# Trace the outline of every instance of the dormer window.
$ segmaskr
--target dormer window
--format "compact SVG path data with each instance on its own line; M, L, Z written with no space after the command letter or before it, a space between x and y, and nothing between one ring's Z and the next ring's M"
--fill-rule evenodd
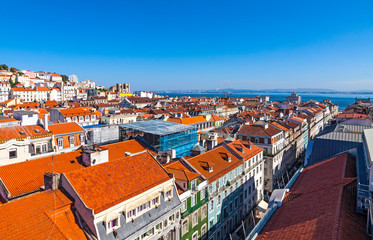
M136 209L134 209L132 210L127 212L127 219L129 219L136 216Z
M172 198L172 191L170 190L166 192L166 198Z

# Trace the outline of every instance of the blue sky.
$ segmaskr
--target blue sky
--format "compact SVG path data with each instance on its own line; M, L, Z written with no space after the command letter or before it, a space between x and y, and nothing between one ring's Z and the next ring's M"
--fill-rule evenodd
M228 1L193 1L122 1L58 1L54 0L36 1L7 1L2 3L1 20L3 28L0 34L0 62L22 69L50 71L68 75L77 74L80 80L90 79L99 84L110 86L117 82L130 82L132 90L197 89L240 88L247 89L292 88L326 88L340 90L373 90L373 1Z

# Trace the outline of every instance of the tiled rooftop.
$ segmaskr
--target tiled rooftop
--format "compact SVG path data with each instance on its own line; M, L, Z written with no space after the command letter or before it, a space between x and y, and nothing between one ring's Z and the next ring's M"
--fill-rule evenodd
M356 197L356 193L353 193L354 185L356 188L356 171L354 174L345 170L355 164L355 158L347 154L344 154L305 168L285 198L282 206L277 209L257 238L258 239L354 239L366 239L364 217L359 215L355 211Z
M81 157L81 150L67 153L58 154L53 156L53 161L51 156L28 161L7 165L0 167L0 177L8 190L13 197L40 189L41 186L44 186L44 174L48 172L52 172L60 173L72 171L78 169L83 168L83 166L78 163Z
M95 213L97 213L116 205L164 182L170 180L170 178L168 174L154 158L147 151L130 157L126 157L122 159L101 164L87 168L78 170L65 174L67 178L88 208L93 209Z
M78 226L71 208L72 202L63 194L58 190L49 190L35 194L19 199L13 201L6 204L0 205L0 239L4 240L25 239L78 239L76 240L86 239L84 232Z

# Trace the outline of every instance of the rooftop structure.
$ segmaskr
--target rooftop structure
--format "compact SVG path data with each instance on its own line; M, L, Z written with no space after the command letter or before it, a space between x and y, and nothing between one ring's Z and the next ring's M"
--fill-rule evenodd
M143 136L146 141L158 151L167 152L165 151L173 150L170 158L181 157L191 154L191 150L197 143L197 131L195 127L181 124L164 121L155 120L141 122L131 123L120 125L132 131L136 131Z
M156 135L163 136L173 134L180 132L194 129L194 127L192 126L185 125L172 122L157 120L150 120L152 121L147 121L132 123L123 124L124 127L132 129L139 131L150 133Z

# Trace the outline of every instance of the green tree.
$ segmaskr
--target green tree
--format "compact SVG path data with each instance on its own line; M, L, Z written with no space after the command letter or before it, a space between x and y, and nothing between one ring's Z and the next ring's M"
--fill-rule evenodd
M8 66L5 64L1 64L0 66L0 70L8 70Z
M16 73L20 76L23 76L25 74L23 72L19 71Z
M11 66L10 71L13 73L19 72L18 71L16 68L12 67Z

